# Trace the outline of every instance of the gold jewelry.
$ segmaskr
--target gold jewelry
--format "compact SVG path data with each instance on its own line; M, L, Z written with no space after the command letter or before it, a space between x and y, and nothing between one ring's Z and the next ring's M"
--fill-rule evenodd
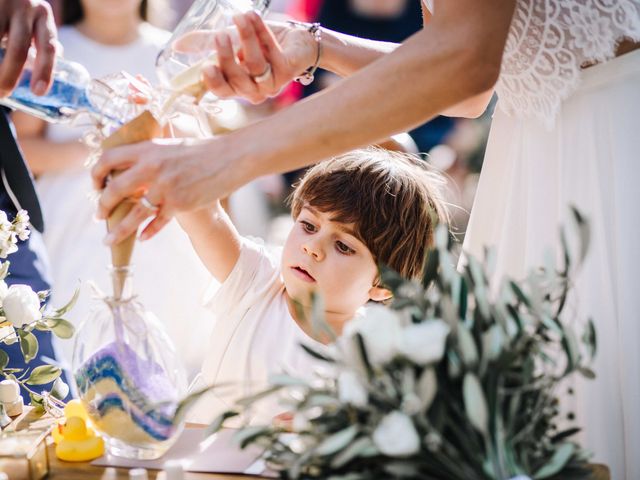
M254 81L259 84L265 82L271 78L272 70L271 64L267 62L264 72L259 75L253 76L254 75L251 76Z
M144 195L140 198L140 202L142 206L155 213L159 212L160 206L156 205L149 200L146 195Z

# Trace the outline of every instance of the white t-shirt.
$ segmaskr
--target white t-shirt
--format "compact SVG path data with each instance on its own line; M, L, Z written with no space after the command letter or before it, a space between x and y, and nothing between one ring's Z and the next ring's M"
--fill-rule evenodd
M289 313L280 268L280 255L251 240L243 239L240 257L226 280L206 303L216 317L215 325L201 371L192 387L193 391L208 385L221 385L220 389L216 389L204 397L191 411L189 421L200 423L208 423L219 414L232 407L235 400L260 391L268 387L269 375L285 372L293 376L310 379L315 370L327 365L308 355L299 344L303 343L319 351L326 347L306 335ZM272 398L259 404L251 413L251 422L256 423L269 422L273 417L286 409L279 406L276 399Z

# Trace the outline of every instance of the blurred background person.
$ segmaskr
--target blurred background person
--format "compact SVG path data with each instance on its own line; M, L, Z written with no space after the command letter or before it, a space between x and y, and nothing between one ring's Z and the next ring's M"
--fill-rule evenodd
M23 114L15 113L14 118L20 143L26 158L37 179L36 183L47 225L44 240L50 258L53 284L51 302L54 306L64 304L81 282L81 294L77 304L68 314L68 319L77 326L86 317L93 302L93 293L87 282L92 281L104 292L112 291L107 267L110 263L110 250L101 242L105 232L105 224L94 220L95 204L90 199L92 188L89 172L84 165L90 150L79 139L87 127L50 124ZM197 258L186 235L175 222L158 237L137 246L134 252L134 287L143 305L158 316L173 340L190 373L199 368L204 344L211 326L209 316L201 305L202 288L207 285L210 277ZM146 0L65 0L61 2L62 25L59 29L59 39L64 48L64 56L85 66L93 78L100 78L123 70L133 75L141 74L155 84L155 58L170 34L145 22L152 3ZM70 367L74 340L54 339L57 360L66 368Z

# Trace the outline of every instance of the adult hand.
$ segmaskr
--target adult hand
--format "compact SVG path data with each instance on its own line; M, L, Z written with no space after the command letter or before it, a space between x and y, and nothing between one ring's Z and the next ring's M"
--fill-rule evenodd
M222 174L223 162L211 160L223 158L224 151L229 158L229 153L224 146L225 136L207 140L179 139L160 139L106 150L91 171L95 189L104 189L99 200L97 218L106 219L116 205L126 198L139 199L144 195L146 201L137 203L117 227L111 231L106 240L109 245L117 243L136 231L140 224L149 218L154 217L141 234L141 241L150 238L163 228L178 211L189 211L209 205L219 197L232 192L232 172L227 171ZM108 179L111 171L122 171L116 178Z
M48 3L43 0L1 0L0 5L0 38L8 34L4 58L0 64L0 96L6 96L14 89L22 72L32 41L37 51L32 73L31 84L32 91L38 95L45 94L51 84L52 74L56 51L56 29L51 9Z
M215 33L204 31L192 32L177 41L174 48L188 52L192 47L214 49L217 53L219 63L203 68L203 80L207 88L220 98L241 97L253 103L259 103L277 94L282 87L315 63L318 47L313 37L306 29L281 22L270 22L266 24L255 11L233 17L238 32L229 30ZM233 43L237 43L235 52Z

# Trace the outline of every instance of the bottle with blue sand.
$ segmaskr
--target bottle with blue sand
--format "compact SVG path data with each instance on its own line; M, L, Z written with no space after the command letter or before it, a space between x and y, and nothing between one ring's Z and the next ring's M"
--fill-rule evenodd
M57 57L54 69L52 86L47 94L39 96L31 91L30 86L34 53L30 51L28 59L18 84L10 96L0 99L0 104L32 115L51 123L67 123L72 121L82 114L88 114L98 122L109 123L120 123L114 115L107 111L108 104L106 96L98 94L90 97L92 82L90 75L81 64ZM0 47L0 63L4 61L5 49ZM104 98L103 103L98 100Z

